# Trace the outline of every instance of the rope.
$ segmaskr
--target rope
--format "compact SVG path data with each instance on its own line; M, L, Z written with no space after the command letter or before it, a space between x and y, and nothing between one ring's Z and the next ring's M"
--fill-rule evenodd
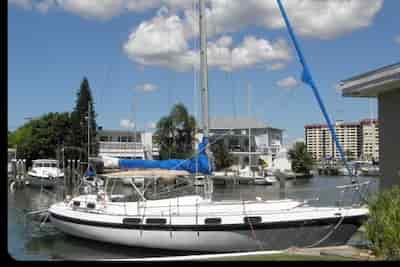
M340 226L343 221L345 217L344 215L342 216L341 216L338 222L335 226L335 227L330 230L323 238L316 242L310 245L305 247L306 248L310 248L314 247L318 245L330 237L336 229Z
M243 199L243 214L248 218L248 222L250 227L253 238L257 243L259 247L260 250L263 250L263 247L261 241L257 239L256 234L253 227L251 220L252 219L248 217L246 212L245 203Z

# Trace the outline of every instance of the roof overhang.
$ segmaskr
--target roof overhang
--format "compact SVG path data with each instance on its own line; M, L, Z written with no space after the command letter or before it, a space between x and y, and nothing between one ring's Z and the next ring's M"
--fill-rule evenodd
M394 90L400 90L400 63L398 63L365 73L341 82L338 87L342 92L343 97L376 97L381 94Z

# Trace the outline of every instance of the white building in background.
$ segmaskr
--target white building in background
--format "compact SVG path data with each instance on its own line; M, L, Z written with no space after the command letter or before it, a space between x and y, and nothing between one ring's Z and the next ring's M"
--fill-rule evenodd
M153 133L149 132L141 132L113 130L108 130L98 129L99 151L99 156L106 156L130 159L159 159L159 150L157 146L153 142Z
M361 137L362 135L361 150L362 156L364 160L374 160L379 161L379 125L377 120L367 119L366 120L362 120L360 123L361 127Z
M377 120L366 119L361 121L348 123L349 122L337 121L335 124L335 130L345 153L347 158L352 159L374 160L379 161L379 126ZM332 159L337 160L341 158L338 150L326 124L314 124L305 126L305 139L308 153L309 151L315 160Z
M267 162L270 167L273 160L283 146L283 130L271 126L259 121L254 118L242 117L237 118L227 117L219 117L210 119L210 143L214 142L217 140L223 140L224 144L232 154L238 157L240 165L245 165L249 158L249 129L250 131L250 141L251 147L250 151L252 165L257 165L258 158L261 158Z

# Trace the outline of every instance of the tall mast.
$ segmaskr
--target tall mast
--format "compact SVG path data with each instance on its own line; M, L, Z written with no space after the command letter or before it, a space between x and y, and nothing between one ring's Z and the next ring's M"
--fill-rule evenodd
M248 147L249 157L249 171L251 167L251 126L249 123L248 134L248 141L249 149ZM251 114L251 99L250 101L251 93L251 85L249 82L248 87L248 114L249 120L250 122Z
M88 159L88 167L89 165L90 149L90 130L91 110L90 101L88 101L88 110L87 123L88 131L87 129L88 135L88 145L87 149Z
M208 80L207 57L207 34L206 25L205 4L205 0L199 0L200 5L199 14L200 39L200 73L201 77L200 82L201 89L202 111L202 119L203 133L205 137L209 137L209 121L208 88Z

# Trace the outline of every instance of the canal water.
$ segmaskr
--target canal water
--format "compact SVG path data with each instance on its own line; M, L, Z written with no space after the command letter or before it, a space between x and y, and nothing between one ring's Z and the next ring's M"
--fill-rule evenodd
M27 223L24 216L28 211L44 209L61 198L56 191L41 191L40 188L26 187L8 193L8 252L14 259L21 260L86 260L109 259L119 259L186 255L186 252L172 251L165 251L154 249L137 248L114 245L72 237L64 234L53 228L50 224L40 229ZM223 185L214 185L213 200L232 200L236 199L253 200L260 198L264 200L277 199L284 197L310 200L312 205L326 205L335 204L342 199L345 205L357 200L358 195L350 192L343 192L335 187L351 183L350 177L342 177L316 176L310 179L302 179L287 181L284 192L280 191L279 184L270 186L260 185L235 185L231 184ZM359 182L370 181L369 189L363 193L364 197L371 195L379 189L379 179L371 177L359 177ZM357 233L349 242L356 245L365 243L365 238L362 233Z

